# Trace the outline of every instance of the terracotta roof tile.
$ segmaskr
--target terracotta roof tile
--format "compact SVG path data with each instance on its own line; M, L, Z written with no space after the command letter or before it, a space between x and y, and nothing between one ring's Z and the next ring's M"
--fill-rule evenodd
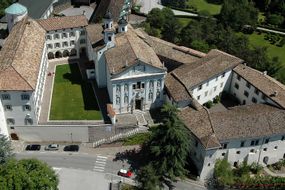
M4 46L0 52L0 79L1 77L0 86L0 90L31 90L36 88L37 81L41 60L45 43L45 30L35 21L31 19L24 18L21 22L17 23L13 28Z
M61 29L76 28L86 26L88 25L88 22L85 16L83 15L78 15L76 16L70 16L58 17L54 17L46 19L43 19L37 20L40 25L47 31L59 30Z
M89 38L90 42L92 45L98 42L104 38L104 36L102 32L103 32L103 28L101 24L89 24L86 28L87 34Z
M116 34L116 38L115 47L108 50L105 53L106 62L110 72L113 74L115 74L119 73L124 70L137 63L140 61L158 68L163 69L165 69L164 68L161 62L152 48L149 46L143 41L135 35L132 28L129 27L128 31L129 32Z
M273 78L247 66L243 65L240 65L235 68L234 67L234 71L262 92L268 97L278 104L282 107L285 108L285 86ZM278 93L274 95L275 92Z
M213 49L204 57L190 64L185 64L179 67L173 71L177 76L179 76L180 81L189 89L190 89L206 80L211 78L229 69L231 69L244 61L234 56L233 56L221 51L214 49Z

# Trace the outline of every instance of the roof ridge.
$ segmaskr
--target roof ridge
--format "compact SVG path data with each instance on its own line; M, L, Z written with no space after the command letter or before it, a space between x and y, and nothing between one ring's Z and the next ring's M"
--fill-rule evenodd
M24 81L28 84L29 87L30 85L31 89L34 89L31 85L19 72L12 66L13 69L23 80Z

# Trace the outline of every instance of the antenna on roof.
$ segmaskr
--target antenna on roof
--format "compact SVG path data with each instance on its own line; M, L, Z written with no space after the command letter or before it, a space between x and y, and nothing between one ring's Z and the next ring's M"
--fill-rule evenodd
M126 59L125 66L128 67L128 61Z

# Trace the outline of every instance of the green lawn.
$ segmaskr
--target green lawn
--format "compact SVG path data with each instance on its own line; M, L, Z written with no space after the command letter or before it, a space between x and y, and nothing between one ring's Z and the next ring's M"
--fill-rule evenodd
M285 46L281 47L279 47L275 45L270 44L270 42L264 39L265 34L263 33L259 35L256 33L252 33L254 34L248 35L249 41L250 39L250 44L254 46L264 46L268 47L268 52L270 57L275 57L275 56L279 57L280 60L285 67Z
M192 19L190 18L177 18L180 23L182 26L182 27L186 27L188 24Z
M220 13L221 7L221 5L211 4L209 3L205 0L188 0L188 2L187 2L189 6L191 6L196 7L198 12L200 11L207 10L211 15L215 15Z
M65 65L60 65L56 67L56 72L54 82L53 93L50 114L50 120L101 120L102 118L101 113L98 107L98 104L90 83L83 81L77 64L69 64Z

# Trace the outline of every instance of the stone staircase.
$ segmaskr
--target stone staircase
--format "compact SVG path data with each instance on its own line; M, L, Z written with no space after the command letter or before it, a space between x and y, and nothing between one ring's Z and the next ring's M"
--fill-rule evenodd
M99 146L103 144L110 143L114 142L118 140L132 136L139 133L146 133L148 132L148 128L146 127L139 127L124 133L120 133L115 135L108 138L104 138L94 142L93 143L92 147L94 148Z
M144 112L143 112L139 110L134 110L133 113L135 115L138 122L138 126L146 126L148 124L144 116Z

